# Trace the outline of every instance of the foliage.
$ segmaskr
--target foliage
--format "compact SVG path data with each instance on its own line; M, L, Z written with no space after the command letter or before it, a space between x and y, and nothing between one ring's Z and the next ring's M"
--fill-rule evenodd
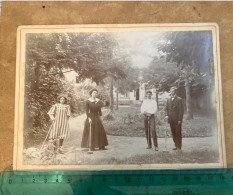
M202 88L204 83L204 88L213 81L213 74L211 73L212 65L210 62L213 57L212 48L212 37L210 31L179 31L177 32L167 32L165 38L165 43L159 45L158 48L163 54L167 62L171 62L177 66L177 69L174 73L173 78L165 76L162 83L159 82L160 86L160 90L167 90L169 86L175 86L179 89L178 94L182 97L186 99L186 103L187 119L192 119L193 115L191 99L192 96L198 96L202 91L198 90ZM193 85L197 88L193 90ZM199 87L195 86L201 86Z
M25 103L24 130L25 136L33 137L33 133L36 137L39 132L40 128L44 130L47 128L49 119L46 113L48 112L49 107L56 102L56 98L62 90L62 86L59 77L53 77L47 74L45 70L41 70L42 73L38 80L35 79L35 66L27 64L26 66L25 91Z
M114 54L117 44L111 35L107 33L51 33L49 34L27 34L27 41L28 42L27 49L27 58L45 67L49 71L54 73L52 74L59 74L62 76L64 70L72 70L78 73L79 77L79 82L90 79L98 84L102 82L107 77L110 75L115 79L119 78L118 77L122 78L126 75L117 67L119 63L121 58L117 58Z
M85 109L85 103L82 99L77 93L75 87L68 82L61 78L57 75L49 75L46 70L40 70L40 76L38 80L39 81L35 81L34 70L33 66L28 65L26 68L26 75L25 82L26 80L25 91L25 99L24 132L24 137L27 142L37 142L41 141L41 137L45 137L50 125L49 121L50 121L49 117L47 114L52 105L58 102L57 97L61 94L66 94L68 97L68 103L71 107L71 111L73 115L83 113ZM25 140L26 146L27 144Z
M106 88L102 86L110 76L114 80L126 78L126 74L120 67L127 65L125 57L117 55L117 44L113 37L107 33L42 33L34 34L26 34L26 75L25 98L25 127L24 136L28 138L28 139L38 137L47 132L49 127L49 118L47 115L48 109L57 101L56 99L59 94L64 93L68 95L72 113L76 114L84 112L85 101L89 96L89 90L93 87L93 83L83 87L81 85L74 87L73 83L66 82L64 75L65 72L74 71L78 73L78 81L83 84L84 84L87 79L97 84L100 91L100 95L98 95L106 101L110 101L106 92Z
M114 117L115 119L114 121L110 121L104 120L104 126L108 135L122 136L137 137L145 137L144 124L144 116L140 115L140 111L139 107L134 107L120 107L119 110L115 111ZM188 120L184 120L182 126L182 137L203 137L214 136L216 129L213 125L213 119L204 117L196 117L195 119L190 121ZM169 125L165 122L164 117L165 117L164 110L160 110L157 114L156 123L156 130L158 138L164 138L166 129L168 132L168 137L171 137L171 133ZM127 121L130 117L130 122L125 122L126 119Z
M142 73L143 77L143 82L146 83L148 88L155 88L159 91L169 91L169 90L172 85L178 78L179 77L177 68L175 63L173 62L167 62L166 57L160 57L162 58L154 57L149 66L149 67L143 69Z
M166 41L158 46L158 49L163 52L163 56L159 60L156 56L150 65L150 71L154 66L154 71L158 71L161 75L156 75L157 80L153 80L157 85L161 91L167 91L168 86L184 87L185 83L185 77L187 77L190 84L194 83L198 80L207 80L212 78L205 78L212 74L212 65L210 62L213 57L212 50L212 41L211 32L205 31L193 31L191 32L181 31L178 32L167 32L165 37Z
M110 110L103 116L103 120L106 121L114 121L115 120L113 112Z
M114 82L115 87L116 87L121 94L123 94L129 91L136 90L138 88L139 84L139 78L140 70L137 68L136 67L134 68L131 66L123 66L125 67L121 69L126 73L127 76L123 79L120 79Z

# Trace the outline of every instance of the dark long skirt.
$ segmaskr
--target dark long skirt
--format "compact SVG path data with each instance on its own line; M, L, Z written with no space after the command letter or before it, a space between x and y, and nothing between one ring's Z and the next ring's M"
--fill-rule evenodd
M81 145L82 148L90 148L88 147L95 148L101 148L107 146L108 144L106 133L101 121L99 118L94 118L92 119L91 128L91 147L89 143L90 137L89 139L90 128L90 124L88 120L89 119L86 119L83 133Z

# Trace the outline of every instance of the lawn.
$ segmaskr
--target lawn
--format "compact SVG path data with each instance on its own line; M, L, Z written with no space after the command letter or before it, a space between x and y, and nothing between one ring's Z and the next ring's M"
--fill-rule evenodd
M46 160L40 159L31 159L24 155L24 164L88 164L92 165L103 164L159 164L185 164L187 163L192 164L196 164L213 163L213 162L217 163L219 157L217 151L213 151L213 149L206 146L201 149L196 147L196 150L185 149L181 151L176 151L168 150L168 152L164 152L163 150L156 152L153 150L148 150L144 149L144 151L139 148L138 154L131 155L127 154L120 153L123 155L113 155L119 153L113 149L111 149L105 152L97 151L91 155L87 154L86 150L80 151L82 150L77 150L72 152L68 152L65 154L58 155L54 155L49 159L48 157Z
M140 107L136 105L132 105L128 107L119 107L119 110L115 110L113 116L115 120L103 120L104 126L108 135L124 136L141 137L145 137L144 126L144 117L140 113ZM213 136L217 133L215 120L210 118L205 117L195 116L193 120L185 120L185 115L182 126L182 137L206 137ZM168 136L171 137L170 126L164 120L164 114L163 110L160 110L156 118L156 131L158 137L164 137L166 128L168 132Z
M84 163L89 164L182 164L191 163L189 164L196 163L200 164L205 163L210 163L217 162L218 160L218 152L215 152L211 150L205 150L201 151L195 151L189 152L191 151L171 152L158 152L153 154L140 154L126 158L121 159L113 158L115 157L110 158L106 158L94 160L92 159L88 161L88 160Z

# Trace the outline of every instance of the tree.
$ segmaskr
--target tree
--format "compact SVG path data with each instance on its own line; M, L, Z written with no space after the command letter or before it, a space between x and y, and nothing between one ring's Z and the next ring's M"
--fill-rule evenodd
M86 79L90 79L98 84L104 80L107 76L109 72L115 75L118 73L114 61L113 51L117 46L116 42L110 34L106 33L57 33L53 34L31 34L27 35L27 58L37 64L37 74L39 72L40 67L44 67L48 70L50 74L57 74L62 76L63 71L71 70L77 72L79 75L80 82Z
M143 69L142 71L143 77L142 75L143 81L143 82L147 83L149 87L154 87L159 91L167 91L170 89L171 85L171 83L175 81L177 78L177 69L174 62L167 62L167 60L165 56L160 57L160 58L156 56L157 57L154 57L149 66Z
M193 117L192 113L191 100L191 84L195 79L197 77L203 73L209 65L208 61L212 56L212 39L210 31L193 31L189 32L183 31L177 32L171 32L167 33L166 38L166 43L159 45L159 49L165 53L167 61L176 63L179 70L178 75L179 73L179 79L176 84L179 85L184 81L186 102L187 114L187 119L192 119Z
M70 71L74 71L78 73L78 81L81 82L87 79L90 79L98 85L105 82L105 78L111 78L114 80L126 77L124 73L118 66L120 61L114 54L114 51L118 46L114 38L108 33L48 33L50 34L42 33L30 33L26 35L26 85L25 90L26 96L25 100L27 101L26 108L28 115L25 119L29 119L27 123L30 127L40 129L44 128L43 125L48 126L48 121L45 114L50 105L55 102L58 95L63 92L71 94L71 98L75 99L72 90L71 84L64 82L64 73ZM71 101L76 105L77 101ZM40 97L45 100L40 101Z
M118 95L119 93L124 94L128 92L129 91L136 90L138 88L139 84L139 75L140 71L139 68L133 67L128 64L128 66L124 66L123 71L125 72L126 76L124 79L121 79L114 82L114 85L116 89L116 111L118 108Z

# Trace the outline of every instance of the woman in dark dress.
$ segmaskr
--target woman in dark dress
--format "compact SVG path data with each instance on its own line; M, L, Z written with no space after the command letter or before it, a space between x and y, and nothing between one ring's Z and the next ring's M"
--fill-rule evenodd
M86 112L87 118L85 122L84 128L81 145L82 148L90 148L94 152L95 148L99 148L99 150L106 150L105 146L109 145L108 144L107 138L104 127L103 126L101 117L102 115L101 108L103 104L97 97L98 93L97 89L93 89L89 92L91 97L86 101ZM91 138L90 135L90 128L91 130Z

